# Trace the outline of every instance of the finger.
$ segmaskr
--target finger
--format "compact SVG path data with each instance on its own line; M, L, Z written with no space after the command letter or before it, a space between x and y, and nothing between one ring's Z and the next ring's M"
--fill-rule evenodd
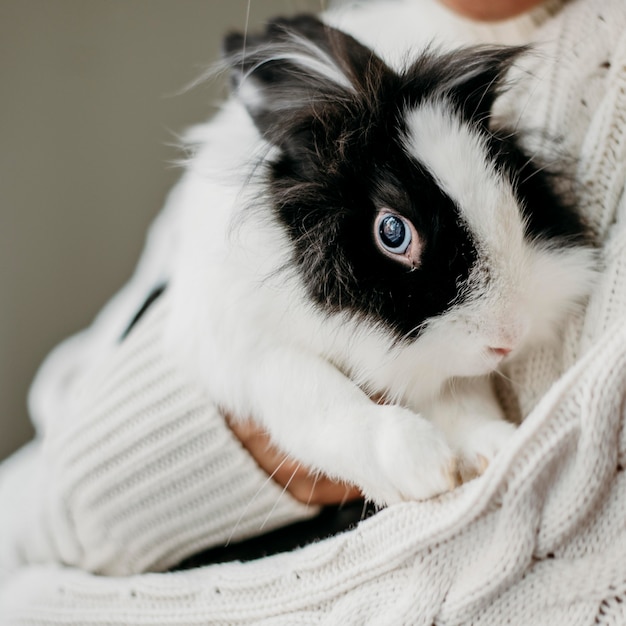
M227 416L227 421L232 430L260 467L277 483L283 487L297 500L305 504L318 505L339 504L363 497L356 487L335 481L323 475L310 473L308 469L293 460L287 459L286 455L273 446L267 433L251 421L237 421Z

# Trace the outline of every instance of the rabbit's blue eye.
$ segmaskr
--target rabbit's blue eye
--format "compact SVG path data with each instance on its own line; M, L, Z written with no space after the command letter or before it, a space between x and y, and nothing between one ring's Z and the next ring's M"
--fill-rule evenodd
M385 250L393 254L405 254L411 242L412 236L412 230L405 219L395 214L387 213L380 216L378 221L377 234L379 242Z
M423 244L421 238L413 224L407 219L387 208L381 208L374 221L374 239L380 251L386 256L414 270L420 267Z

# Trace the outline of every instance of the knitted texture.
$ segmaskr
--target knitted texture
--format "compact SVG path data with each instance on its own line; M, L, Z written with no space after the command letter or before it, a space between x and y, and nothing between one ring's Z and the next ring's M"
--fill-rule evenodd
M215 407L194 387L186 383L162 354L161 340L167 301L158 301L124 341L75 385L72 408L48 429L43 450L28 451L41 464L30 477L30 489L24 491L24 475L12 497L15 506L40 511L52 533L56 559L91 571L121 575L167 568L210 545L228 543L315 513L317 508L301 506L285 496L243 450ZM35 561L42 548L33 545L33 529L29 527L11 547ZM22 463L26 471L33 472L33 461L25 456ZM43 499L39 504L19 502L32 497Z
M582 208L601 243L603 270L588 306L564 328L563 345L534 353L506 372L525 419L512 440L481 477L431 501L393 506L363 522L354 530L296 551L245 564L233 563L173 574L141 573L162 568L203 545L219 544L237 524L242 536L256 532L270 512L272 523L310 514L269 483L245 455L200 391L179 377L158 345L168 301L157 304L128 338L83 379L71 415L47 428L43 449L38 441L0 469L0 532L11 539L0 552L1 623L39 625L351 624L626 625L626 431L623 427L626 392L626 73L626 5L620 0L570 2L536 32L542 51L528 59L516 85L502 103L502 111L526 128L544 129L535 149L548 152L550 143L541 137L562 138L573 157ZM19 521L4 512L24 500L25 518ZM116 575L134 573L132 577L96 576L84 570ZM35 485L31 495L20 492L19 484ZM149 419L164 425L146 429Z

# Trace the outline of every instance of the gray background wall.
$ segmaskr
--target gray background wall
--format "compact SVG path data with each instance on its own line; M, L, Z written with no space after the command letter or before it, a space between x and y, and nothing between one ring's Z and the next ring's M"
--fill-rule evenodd
M180 174L170 163L176 158L175 133L208 116L225 88L213 83L179 96L174 95L217 57L222 34L229 29L245 27L248 11L251 28L273 15L318 8L323 0L250 0L207 0L0 0L0 460L32 436L25 405L27 389L40 361L57 342L88 324L105 301L121 286L131 272L141 248L146 227L160 208L165 194Z

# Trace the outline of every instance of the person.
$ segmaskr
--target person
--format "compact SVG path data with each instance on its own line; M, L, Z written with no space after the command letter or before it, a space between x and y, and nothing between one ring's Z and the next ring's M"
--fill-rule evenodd
M502 111L524 127L541 129L535 150L550 151L549 137L561 137L568 153L575 156L581 208L604 251L605 266L592 300L565 330L562 348L533 354L509 371L525 420L515 441L482 477L439 499L389 507L349 532L270 558L169 573L169 569L206 548L233 543L319 515L321 506L343 503L360 495L352 488L309 473L273 448L265 433L251 423L226 417L173 364L159 340L168 311L166 282L170 259L181 238L176 189L150 231L143 256L133 277L96 318L92 326L59 346L44 363L34 383L28 405L38 433L36 439L0 466L0 620L3 624L310 623L350 624L451 623L517 624L626 623L622 466L626 453L620 424L626 378L623 286L622 250L626 156L623 151L624 83L626 9L620 0L608 0L600 6L585 0L558 1L539 6L538 0L509 0L500 3L441 0L461 17L440 10L441 35L459 43L536 43L542 54L530 55L502 104ZM420 14L425 4L407 1L383 9L390 38L406 19L403 5ZM509 21L478 24L467 19L499 20L518 16ZM346 8L344 18L370 7Z

